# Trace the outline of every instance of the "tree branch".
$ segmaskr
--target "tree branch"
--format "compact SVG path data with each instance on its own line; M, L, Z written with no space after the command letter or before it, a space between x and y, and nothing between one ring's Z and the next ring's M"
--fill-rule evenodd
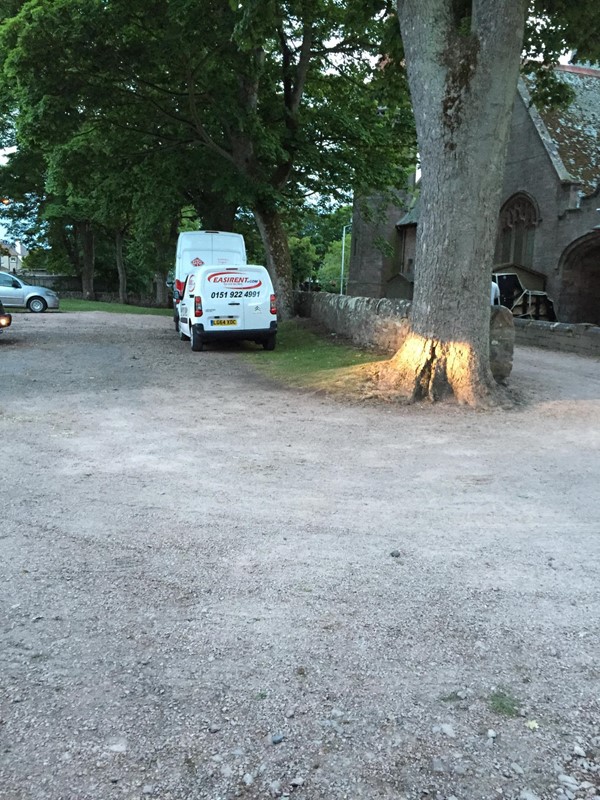
M278 34L281 46L282 60L283 86L284 104L287 108L291 106L292 100L293 82L291 76L292 55L282 25L278 26Z
M511 32L522 41L523 37L527 7L527 0L495 0L492 6L485 0L473 0L473 31L478 36L482 49L488 52L494 52L501 47L506 35Z
M232 154L216 143L209 134L205 127L200 120L200 116L197 107L193 81L191 74L188 77L188 103L194 127L200 138L207 148L231 163L235 165L235 161Z
M303 37L297 69L296 80L293 90L290 106L290 110L293 115L296 115L301 102L308 74L312 56L313 29L312 24L306 23L303 29Z

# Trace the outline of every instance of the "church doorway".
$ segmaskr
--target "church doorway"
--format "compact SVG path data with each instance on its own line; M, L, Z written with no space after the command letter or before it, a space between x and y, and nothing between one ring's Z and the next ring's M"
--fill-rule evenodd
M561 259L561 286L559 302L558 317L560 321L575 323L588 323L600 325L600 232L590 234L576 241L565 250Z

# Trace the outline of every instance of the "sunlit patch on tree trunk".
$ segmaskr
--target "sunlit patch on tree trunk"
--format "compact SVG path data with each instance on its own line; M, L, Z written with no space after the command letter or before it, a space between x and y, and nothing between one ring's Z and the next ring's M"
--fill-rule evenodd
M444 342L410 332L403 344L391 360L381 367L378 378L379 388L387 393L397 394L398 398L411 402L426 399L437 401L453 396L459 403L474 406L494 406L497 402L497 388L489 367L480 359L472 346L463 342Z

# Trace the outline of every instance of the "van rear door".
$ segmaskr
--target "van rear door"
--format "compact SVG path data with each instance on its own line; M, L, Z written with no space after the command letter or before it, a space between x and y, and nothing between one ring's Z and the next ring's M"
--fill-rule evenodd
M202 294L205 313L205 329L212 332L245 329L244 321L243 288L247 283L247 276L237 267L224 267L214 266L204 269L202 277Z
M244 268L244 273L251 278L253 287L244 291L243 299L245 324L248 329L256 330L269 329L271 321L275 318L270 314L271 304L271 296L273 292L271 281L268 272L263 266L249 265Z
M222 269L217 267L206 270L203 275L203 287L202 292L205 311L205 325L207 330L252 330L269 328L271 319L269 315L271 287L267 272L263 266L249 265Z

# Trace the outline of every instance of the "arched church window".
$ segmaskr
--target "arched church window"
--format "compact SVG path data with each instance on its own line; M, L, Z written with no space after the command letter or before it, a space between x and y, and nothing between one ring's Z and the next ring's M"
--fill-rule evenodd
M501 212L499 234L496 252L496 263L512 263L530 267L533 263L533 256L535 229L539 222L536 208L531 199L524 195L516 195L505 204Z

